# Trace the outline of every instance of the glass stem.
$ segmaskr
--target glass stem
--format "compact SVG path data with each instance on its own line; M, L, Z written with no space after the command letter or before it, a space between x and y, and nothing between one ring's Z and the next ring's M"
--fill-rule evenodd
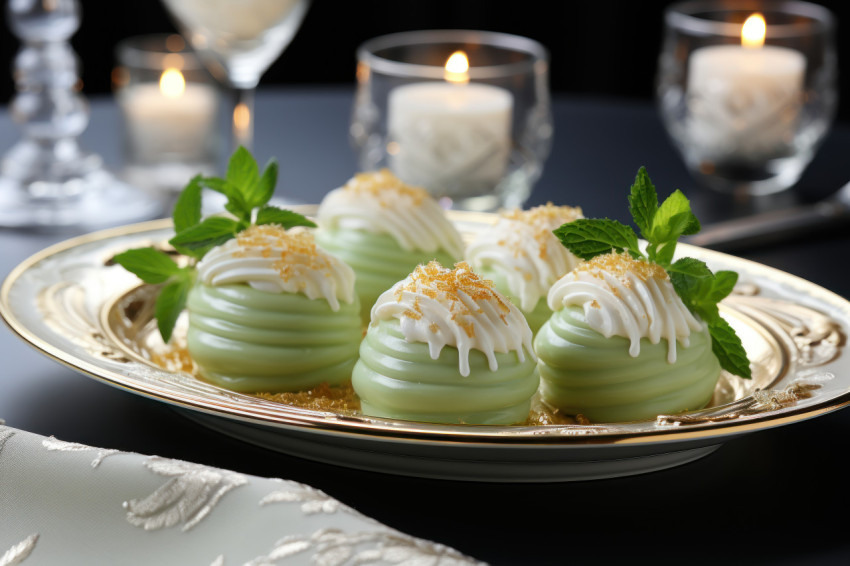
M252 151L254 127L254 108L255 88L240 88L236 87L233 94L234 100L232 118L232 144L231 153L241 146Z

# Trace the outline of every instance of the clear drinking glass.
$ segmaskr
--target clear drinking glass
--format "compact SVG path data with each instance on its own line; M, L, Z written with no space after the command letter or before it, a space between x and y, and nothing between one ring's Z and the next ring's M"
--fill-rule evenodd
M663 123L693 176L704 185L721 192L743 195L765 195L785 190L795 184L812 158L832 123L837 103L834 17L825 7L794 0L696 0L673 4L664 12L665 34L658 67L657 98ZM755 15L761 15L766 25L760 23Z
M522 206L527 199L549 152L553 130L548 85L548 53L542 45L528 38L499 33L465 30L427 30L386 35L370 40L358 47L357 90L350 128L351 139L358 152L361 171L388 167L406 183L424 187L448 207L471 210L490 210ZM453 55L461 51L468 67Z
M233 91L232 133L233 149L240 145L250 148L253 140L254 108L254 93L262 75L290 43L300 26L311 0L163 0L164 4L175 19L181 32L214 76Z

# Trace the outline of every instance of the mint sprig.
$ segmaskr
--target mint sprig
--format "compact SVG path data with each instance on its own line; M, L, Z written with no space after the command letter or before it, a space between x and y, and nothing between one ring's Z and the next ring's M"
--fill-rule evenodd
M628 197L630 214L642 237L646 242L645 252L640 248L638 236L631 227L610 219L581 219L562 225L553 232L573 254L585 260L613 251L627 252L634 258L656 263L666 270L677 293L691 312L701 317L707 324L712 340L712 349L722 368L745 379L751 379L751 369L741 341L733 329L719 313L718 303L730 294L737 280L737 274L730 271L712 272L703 261L687 257L673 261L677 242L681 236L695 234L702 228L692 211L688 199L677 189L659 205L657 192L644 167L640 167Z
M149 247L128 250L115 256L112 260L141 278L145 283L154 284L163 284L156 301L154 312L160 334L166 344L170 339L175 325L180 313L185 307L188 292L195 280L195 269L190 266L181 267L170 257L164 252Z
M272 159L261 172L255 159L244 147L240 147L232 155L224 178L194 176L181 192L175 204L172 216L175 234L169 241L176 251L189 258L188 264L182 268L165 252L151 247L128 250L115 256L112 260L136 275L146 283L161 285L154 312L160 334L166 343L170 340L177 320L185 306L189 292L196 279L195 264L211 249L226 242L251 225L275 224L287 229L297 226L315 227L314 223L301 214L269 205L277 182L278 164ZM205 187L227 196L225 210L233 216L214 216L202 218L202 191Z
M273 195L277 181L278 169L277 162L271 159L261 173L255 158L243 147L239 147L230 158L225 178L198 176L192 179L177 200L173 215L176 235L168 242L181 253L199 261L211 248L222 244L253 224L277 224L287 229L297 226L315 227L314 223L300 214L267 204ZM233 217L216 216L201 220L201 209L200 192L203 187L223 194L227 199L224 207Z

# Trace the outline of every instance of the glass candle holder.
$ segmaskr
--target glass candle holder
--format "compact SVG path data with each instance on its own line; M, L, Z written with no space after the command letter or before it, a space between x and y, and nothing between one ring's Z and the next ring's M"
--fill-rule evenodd
M124 175L129 182L146 188L168 191L179 191L196 173L211 174L216 172L221 149L220 88L179 35L162 34L129 38L116 45L117 65L113 72L113 90L123 117L123 149L125 162Z
M663 123L693 176L704 185L721 192L743 195L766 195L787 189L795 184L812 158L832 123L837 103L833 15L822 6L800 1L731 0L697 0L672 4L665 12L665 34L658 67L657 98Z
M474 210L521 207L527 199L549 152L553 130L548 85L548 53L544 47L531 39L506 34L466 30L427 30L386 35L367 41L357 49L357 90L350 129L352 143L359 152L359 168L365 171L387 167L408 184L424 187L447 207Z

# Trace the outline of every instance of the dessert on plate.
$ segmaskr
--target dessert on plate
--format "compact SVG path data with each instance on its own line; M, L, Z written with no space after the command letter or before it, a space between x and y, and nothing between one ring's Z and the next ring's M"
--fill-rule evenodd
M642 244L632 228L610 219L580 219L554 230L563 244L585 261L557 281L548 292L548 304L554 312L536 335L534 345L538 356L542 400L567 414L580 414L596 422L634 421L701 408L711 400L721 369L745 378L751 377L749 363L739 337L719 313L718 303L732 291L738 274L728 271L712 272L704 262L686 257L676 259L675 250L678 237L699 231L700 225L683 194L677 190L661 204L644 168L640 168L629 198L630 210L644 240Z
M168 241L184 257L185 265L177 264L166 251L152 247L131 249L117 255L112 259L150 284L158 285L155 316L162 341L169 344L178 316L188 309L187 350L202 377L220 386L242 392L277 392L306 390L324 383L332 385L349 380L362 332L353 270L339 259L318 248L309 229L316 225L300 214L269 205L276 184L277 164L272 160L261 173L254 158L242 147L232 155L225 178L194 177L179 195L172 214L176 235ZM226 215L201 216L202 188L216 190L227 196Z
M548 296L549 306L554 313L535 338L535 348L540 360L541 394L544 401L569 414L582 414L595 422L614 422L653 418L659 414L701 408L710 400L720 373L720 365L713 352L707 326L690 312L674 289L665 270L656 264L634 259L627 254L608 253L582 263L553 286Z
M344 262L318 248L311 233L302 228L286 230L274 225L250 226L222 245L211 249L197 265L198 282L189 293L187 305L189 316L187 347L203 378L228 389L245 392L271 392L304 390L323 383L334 385L348 380L355 362L362 332L359 314L359 302L354 291L354 273Z
M511 299L525 315L531 329L535 333L552 314L546 299L550 287L562 276L570 271L581 261L559 242L552 231L564 224L583 217L581 209L567 206L557 206L550 203L530 209L505 211L493 226L479 233L466 249L466 260L477 274L494 282L497 289Z
M350 265L356 273L355 289L360 299L363 320L368 323L370 310L379 295L408 274L419 264L434 260L450 266L462 258L463 244L460 235L437 202L423 189L405 184L387 169L357 174L342 187L332 191L322 200L317 213L318 228L315 232L317 243Z
M352 384L361 401L361 410L365 415L440 423L509 424L526 422L529 414L531 399L539 385L531 331L519 309L492 287L492 282L478 277L466 263L460 262L453 269L445 268L437 262L416 266L413 272L381 295L372 309L371 322L360 349L360 357L353 371Z

